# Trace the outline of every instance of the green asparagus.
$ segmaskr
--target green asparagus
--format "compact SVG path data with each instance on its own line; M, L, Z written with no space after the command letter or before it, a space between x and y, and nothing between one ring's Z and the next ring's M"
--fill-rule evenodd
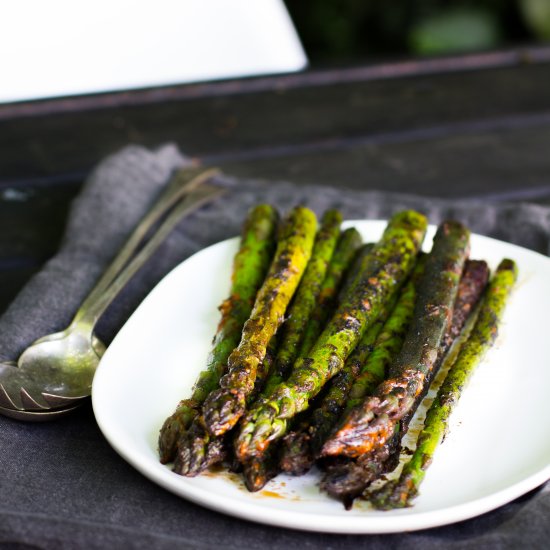
M328 210L322 218L319 231L316 237L310 259L292 302L288 310L287 318L281 328L281 333L276 360L276 368L283 376L289 372L299 351L299 347L304 333L304 328L307 324L318 300L327 269L334 252L340 233L340 228L342 221L342 214L336 210Z
M432 404L427 413L423 428L418 438L417 447L411 458L405 465L399 478L395 481L388 483L370 496L372 502L378 509L388 509L409 506L411 501L418 493L419 487L432 460L437 447L442 441L448 429L448 420L462 392L472 373L496 339L500 322L508 299L517 278L517 267L512 260L506 259L501 262L488 286L480 307L478 317L468 339L463 345L454 364L449 371Z
M277 386L267 402L261 402L250 411L246 417L236 443L235 449L238 459L244 462L251 457L263 454L271 443L284 435L289 421L294 415L308 407L309 400L315 396L326 382L342 368L346 359L369 326L377 319L383 306L392 294L401 285L412 270L424 236L427 224L426 218L417 212L405 211L394 216L390 221L381 239L365 259L361 277L354 281L345 295L342 303L312 349L308 357L299 359L289 379Z
M349 228L342 232L322 283L316 306L312 312L304 331L298 357L305 357L319 336L330 315L335 308L337 295L341 283L361 244L361 236L355 228Z
M371 394L384 379L389 365L399 352L401 348L408 328L411 321L416 300L418 282L423 273L425 257L421 257L418 261L412 276L403 289L396 305L376 340L372 354L368 358L363 364L350 390L345 410L349 411L360 403L367 395Z
M208 357L206 369L201 372L195 384L190 398L181 401L172 415L164 422L159 435L159 444L160 462L167 463L174 459L178 439L190 425L208 394L217 387L226 365L229 354L238 344L244 323L250 315L256 294L266 275L275 247L275 240L278 217L277 211L269 205L259 205L249 212L243 227L240 246L233 262L230 296L220 307L221 317L213 343L213 347Z
M359 374L361 367L373 351L375 343L387 317L388 310L392 309L393 303L386 307L379 317L369 328L348 358L342 370L332 378L327 392L323 395L318 395L313 405L313 409L304 422L298 423L297 428L293 428L283 439L280 463L283 471L295 475L301 475L312 467L320 447L319 443L327 437L342 411L352 384L355 379Z
M325 458L322 463L324 472L321 481L321 488L333 497L343 501L346 507L350 507L355 497L361 494L367 486L383 474L393 471L399 463L402 439L408 428L409 422L425 394L426 386L422 392L416 396L414 405L410 410L395 426L394 432L382 446L356 458L343 457ZM486 262L467 260L459 285L453 311L451 325L446 332L439 350L435 368L431 371L429 379L433 379L448 350L460 333L467 319L479 301L487 282L488 276L488 267Z
M424 384L436 362L445 332L451 320L453 307L465 261L469 252L469 230L457 222L445 222L439 227L434 240L432 251L426 259L425 271L420 284L412 322L400 353L390 367L390 377L377 388L374 396L369 397L347 414L331 437L324 444L322 454L326 456L340 456L357 457L381 446L394 434L396 423L412 409L416 397L424 390Z
M205 427L202 415L198 414L193 420L189 428L182 433L177 443L177 451L173 471L178 474L190 477L196 476L211 466L224 460L228 454L228 441L224 435L217 436L210 434ZM269 374L273 371L276 351L277 337L275 336L269 342L264 359L258 366L254 390L247 398L247 403L253 400L255 395L261 394ZM258 467L255 471L260 472L254 478L258 481L263 474L266 481L269 479L266 472Z
M315 214L309 209L302 207L295 207L291 212L283 225L274 259L264 283L259 291L250 317L244 325L239 345L228 358L228 371L220 381L220 388L209 394L203 405L203 414L206 427L212 435L222 435L233 427L245 411L246 397L253 391L258 365L263 361L268 343L281 323L288 305L301 279L311 255L317 224Z

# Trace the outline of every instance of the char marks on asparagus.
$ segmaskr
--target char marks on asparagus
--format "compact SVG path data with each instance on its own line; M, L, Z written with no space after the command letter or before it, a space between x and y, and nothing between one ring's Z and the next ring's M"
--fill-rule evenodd
M162 462L174 461L174 472L193 477L219 461L242 474L248 491L257 491L281 471L300 476L316 463L321 471L321 488L349 508L360 494L381 509L408 506L416 494L436 447L444 437L449 416L472 370L493 341L504 305L518 272L512 260L503 260L488 288L470 338L459 337L469 316L476 308L489 277L486 262L469 260L469 231L458 222L446 221L438 227L430 255L419 253L427 224L425 217L413 211L400 212L390 220L379 243L360 247L361 237L355 229L340 231L341 215L336 211L326 211L318 233L314 213L303 207L292 209L279 231L275 254L274 228L278 218L273 208L263 205L250 212L233 265L231 295L220 307L222 315L205 371L200 374L190 398L182 401L160 431L159 448ZM455 344L463 347L430 408L415 451L399 478L373 491L369 484L396 468L401 454L403 436L444 360L449 363L458 356L447 351Z
M356 458L342 457L330 457L324 460L324 471L321 482L321 487L333 497L343 501L348 506L352 504L354 498L360 495L371 483L383 474L393 471L399 462L402 440L408 429L409 423L420 404L428 389L427 383L422 393L418 395L412 409L394 426L394 432L382 447L364 454ZM452 321L443 339L435 366L430 376L430 384L444 360L449 349L461 332L469 316L479 301L488 280L489 270L485 261L467 260L459 285L453 311ZM350 400L349 407L353 407L357 404L354 400ZM395 349L394 357L398 354L399 349Z
M433 247L426 260L424 275L420 281L413 319L401 350L390 368L390 378L380 384L375 393L347 414L331 437L325 442L322 452L323 456L340 456L357 457L384 445L394 432L396 423L411 410L418 395L423 391L425 382L435 365L443 338L452 318L452 311L465 261L469 252L469 231L461 223L449 221L440 225L434 238Z
M194 386L190 398L181 401L172 415L166 419L160 431L158 443L161 463L168 463L175 458L178 440L189 427L209 393L217 387L220 379L224 373L229 355L237 345L240 339L243 326L250 315L257 292L265 277L276 246L276 231L279 217L277 212L272 206L263 204L250 209L244 224L239 248L233 262L230 295L220 306L221 318L213 342L213 347L207 359L206 369L201 372Z
M385 347L392 336L388 334L389 322L388 315L403 317L404 311L404 300L411 302L409 307L411 311L414 304L414 296L410 296L410 280L403 290L397 303L393 300L386 304L378 318L365 333L360 341L348 358L342 370L330 380L328 390L316 403L305 425L288 433L283 440L281 463L283 471L295 475L300 475L309 470L317 458L322 445L331 432L349 401L349 395L352 388L356 389L356 398L363 395L369 385L377 386L385 377L385 368L382 358L385 354L380 347L383 342ZM391 325L393 331L398 324L394 320ZM361 374L361 383L356 387L357 379ZM377 358L373 363L371 359L375 353Z
M244 420L235 447L237 457L243 461L264 453L271 443L284 435L290 419L307 408L309 402L329 379L341 370L347 358L364 333L378 317L384 305L403 283L413 268L427 227L426 217L416 212L406 211L395 215L390 221L381 239L364 259L360 275L350 286L337 310L307 357L298 360L288 380L278 385L267 401L262 401L251 409Z
M368 496L371 501L378 509L400 508L410 505L412 499L416 496L427 469L431 463L437 447L442 441L448 428L448 420L460 397L471 375L485 354L495 341L503 312L517 278L517 267L512 260L505 259L501 262L488 286L482 301L477 319L468 339L464 342L454 363L450 369L427 413L423 428L419 435L416 449L410 459L405 465L398 479L387 483L377 491Z
M280 330L279 344L275 364L276 369L283 378L289 372L299 352L304 330L319 298L327 270L337 244L343 215L337 210L328 210L322 217L320 228L316 236L311 256L304 273L288 311L287 318Z
M209 394L203 406L203 414L206 427L212 435L222 435L233 427L245 411L246 397L253 391L258 365L263 361L268 343L282 322L289 303L302 277L312 251L317 224L315 214L305 207L296 207L288 215L282 226L274 259L264 282L257 295L251 315L244 325L239 345L228 357L228 372L220 380L220 388Z

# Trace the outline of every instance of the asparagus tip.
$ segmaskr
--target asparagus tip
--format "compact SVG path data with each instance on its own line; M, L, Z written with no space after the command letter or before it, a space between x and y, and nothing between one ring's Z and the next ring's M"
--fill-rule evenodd
M180 437L187 429L193 420L197 415L197 405L195 401L191 399L187 399L180 402L174 413L164 421L163 425L159 433L158 446L160 461L163 464L167 464L175 459L177 452L177 444Z
M251 492L256 492L262 489L272 478L276 476L279 471L272 456L264 455L257 457L253 457L243 465L243 472L246 488Z
M218 436L222 435L231 429L238 421L245 411L245 397L239 393L234 393L228 390L221 388L211 393L205 402L203 410L204 414L204 422L211 435Z
M310 443L310 438L309 434L303 431L293 432L287 434L283 439L282 446L282 450L279 467L287 474L299 476L304 474L312 468L314 459Z
M257 409L251 411L245 421L236 441L235 449L238 459L242 461L247 461L254 457L260 456L265 453L272 442L277 439L284 433L286 426L286 420L276 418L277 412L275 409L269 406L262 406Z
M362 468L353 461L346 459L338 459L333 462L326 465L326 469L320 483L321 489L333 498L342 502L347 510L351 509L354 499L360 495L368 484L370 480L367 471Z
M411 501L418 494L415 486L406 479L399 479L388 482L378 489L370 492L367 496L369 501L376 510L390 510L398 508L405 508L411 506Z
M195 477L213 464L221 461L225 455L225 451L222 439L210 437L206 430L194 424L193 427L180 437L175 461L173 471L178 474L188 477Z

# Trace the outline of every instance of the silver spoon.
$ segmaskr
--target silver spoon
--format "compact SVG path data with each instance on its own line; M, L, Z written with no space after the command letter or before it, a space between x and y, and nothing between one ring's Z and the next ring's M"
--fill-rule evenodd
M93 376L100 358L105 348L93 333L96 322L109 305L131 278L154 252L184 215L224 192L221 188L210 185L197 186L215 174L216 170L193 169L180 172L177 186L171 185L143 221L83 303L67 329L41 338L29 346L21 355L16 366L8 363L0 364L0 407L23 412L35 412L66 408L79 400L90 395ZM157 231L129 263L129 258L147 231L167 211L166 204L173 206L189 189L194 189L166 218ZM35 415L28 415L31 421Z

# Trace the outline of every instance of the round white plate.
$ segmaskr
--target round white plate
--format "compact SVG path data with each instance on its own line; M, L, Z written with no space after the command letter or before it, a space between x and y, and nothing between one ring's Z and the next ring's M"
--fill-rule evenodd
M549 353L550 327L547 318L550 307L550 259L531 251L506 243L473 235L471 258L487 260L493 269L503 257L510 257L519 264L520 278L507 310L497 343L477 369L451 419L450 433L438 450L421 488L421 494L411 508L385 512L371 510L368 504L357 501L351 511L345 511L342 505L318 491L316 472L297 478L280 475L258 493L248 493L236 475L209 472L196 478L183 478L158 462L157 436L164 419L169 416L180 399L187 396L198 373L202 370L219 317L217 307L228 294L232 259L238 245L238 239L231 239L202 250L173 270L146 298L114 340L101 361L93 383L93 406L98 423L107 440L122 457L152 481L182 497L218 511L258 522L299 529L339 533L387 533L433 527L473 517L502 505L538 486L550 477L550 401L547 394L550 383ZM357 221L346 224L357 227L366 242L378 240L385 226L384 221ZM427 248L431 246L434 228L430 227L426 240Z

